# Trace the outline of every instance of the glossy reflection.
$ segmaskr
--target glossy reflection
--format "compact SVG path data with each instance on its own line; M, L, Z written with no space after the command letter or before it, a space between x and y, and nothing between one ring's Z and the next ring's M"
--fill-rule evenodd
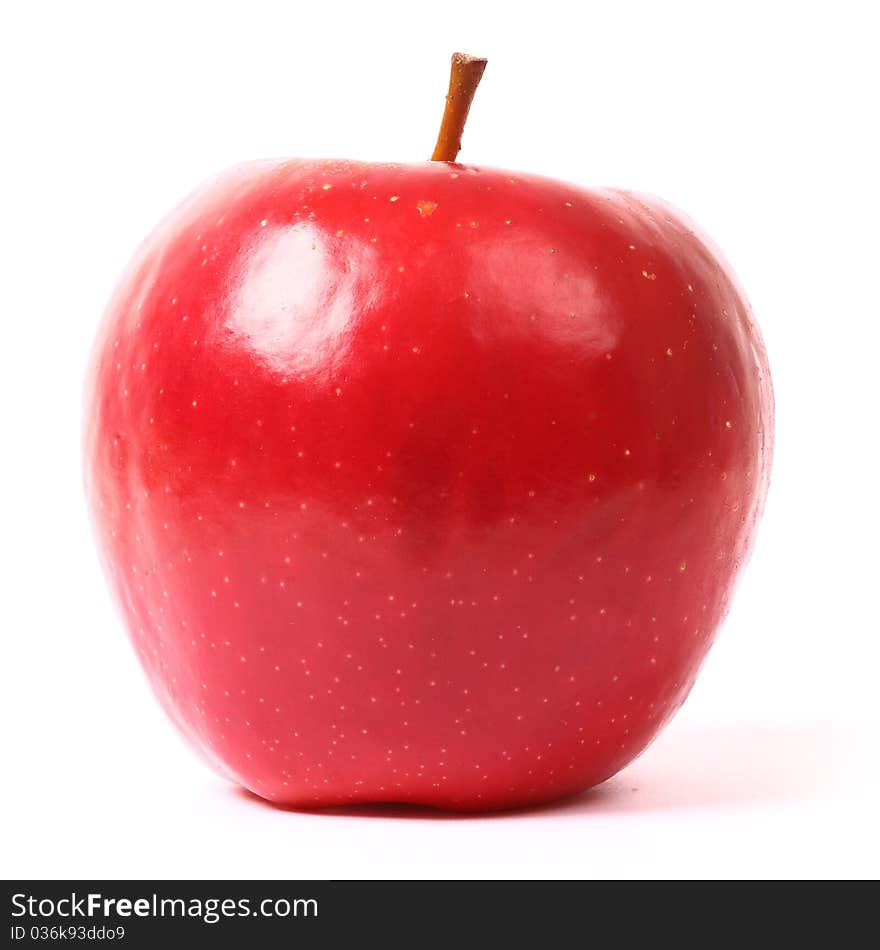
M375 266L375 254L356 237L347 238L340 250L341 238L336 240L336 248L320 228L305 221L288 226L263 227L246 257L240 275L234 276L224 324L255 357L279 373L311 374L332 372L334 367L343 361L357 321L371 309L375 300L374 286L366 277Z

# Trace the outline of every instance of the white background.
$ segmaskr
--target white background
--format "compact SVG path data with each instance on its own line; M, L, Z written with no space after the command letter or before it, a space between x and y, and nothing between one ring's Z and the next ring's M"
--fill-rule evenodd
M2 331L2 704L1 872L8 877L548 877L877 876L878 870L878 494L880 259L876 96L880 85L870 3L537 3L224 3L19 3L2 24ZM242 796L193 759L151 698L100 577L82 501L79 465L79 414L84 364L100 312L126 257L158 217L207 175L244 158L303 155L423 160L433 146L453 49L488 55L490 61L466 134L462 161L534 171L584 184L618 185L660 194L694 216L723 247L748 291L769 350L777 394L777 457L766 518L732 613L689 701L661 739L618 777L585 797L536 811L474 819L385 809L345 814L284 813Z

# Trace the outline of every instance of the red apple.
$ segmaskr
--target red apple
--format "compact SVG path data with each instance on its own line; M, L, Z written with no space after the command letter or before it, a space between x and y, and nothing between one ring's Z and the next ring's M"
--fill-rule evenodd
M571 794L605 780L642 751L685 699L728 606L735 578L749 551L767 485L772 439L772 394L765 352L745 298L719 252L682 214L655 198L442 161L408 165L281 159L244 164L210 182L164 220L137 253L103 318L87 389L85 480L105 566L139 656L159 701L195 747L228 777L268 800L300 806L395 800L458 809L502 808ZM460 59L437 156L455 159L466 106L455 90L473 63Z

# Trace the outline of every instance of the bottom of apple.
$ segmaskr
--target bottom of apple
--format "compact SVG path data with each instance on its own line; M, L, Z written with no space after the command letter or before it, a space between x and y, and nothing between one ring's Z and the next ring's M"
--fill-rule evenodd
M381 787L368 791L337 794L307 792L303 794L262 790L238 786L243 794L252 801L258 801L283 810L317 812L332 812L339 809L361 811L366 815L373 810L392 811L397 808L414 810L425 809L443 812L476 813L507 811L540 807L569 800L593 791L612 777L613 773L588 784L550 781L544 786L480 792L448 790L436 791L415 790L409 793L400 788Z

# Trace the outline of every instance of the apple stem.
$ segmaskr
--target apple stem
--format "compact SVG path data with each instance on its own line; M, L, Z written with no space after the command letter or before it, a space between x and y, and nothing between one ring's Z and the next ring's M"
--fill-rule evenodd
M487 64L486 59L455 52L452 57L450 79L445 108L436 144L431 159L432 161L455 162L461 147L461 138L473 98Z

